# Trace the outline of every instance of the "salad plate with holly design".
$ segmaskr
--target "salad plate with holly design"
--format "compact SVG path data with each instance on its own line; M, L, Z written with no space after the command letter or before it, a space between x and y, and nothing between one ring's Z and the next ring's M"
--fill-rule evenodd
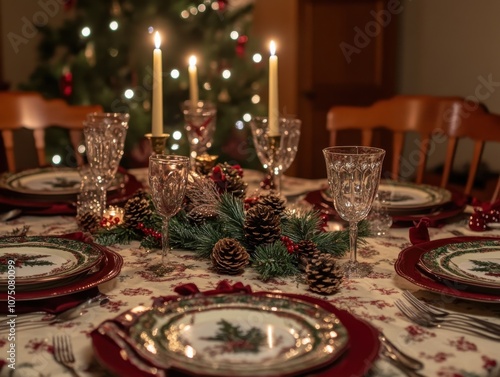
M168 369L175 369L191 374L202 376L290 376L329 364L346 350L349 340L348 332L336 315L314 304L277 295L258 296L233 294L209 296L180 298L145 312L130 326L128 341L142 357L157 368Z
M429 273L439 278L473 287L500 290L500 240L481 240L447 245L426 252L422 254L419 260L419 266Z
M7 286L14 275L17 288L25 286L35 289L39 285L64 281L89 271L99 264L104 255L101 249L91 244L59 237L37 236L29 237L6 237L0 238L0 281L0 286Z

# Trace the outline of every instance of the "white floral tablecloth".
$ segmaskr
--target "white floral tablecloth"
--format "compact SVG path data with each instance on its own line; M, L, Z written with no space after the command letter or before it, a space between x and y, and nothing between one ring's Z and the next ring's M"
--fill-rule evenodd
M307 291L307 286L295 278L260 281L250 267L241 276L231 277L219 275L211 271L208 261L197 259L192 251L174 250L171 258L180 265L176 271L165 277L157 277L147 271L147 266L158 262L160 256L158 252L141 249L136 241L128 245L114 245L109 248L123 255L124 265L118 277L100 286L100 291L109 296L110 301L106 306L93 308L79 319L62 324L27 330L18 330L16 336L16 370L3 366L0 376L17 377L41 376L46 377L70 376L69 372L55 362L51 352L52 336L58 334L70 334L77 357L76 369L81 377L98 377L110 375L94 360L89 333L103 321L137 305L143 304L150 305L153 297L175 294L173 289L180 284L195 283L200 290L214 289L219 281L227 278L231 283L240 282L250 285L254 291L275 291L304 294L322 298L368 321L406 352L423 361L426 366L421 375L449 377L500 376L500 343L449 330L424 328L411 323L402 316L394 304L395 299L400 298L402 290L407 289L429 299L438 301L444 299L438 295L427 292L399 277L394 270L394 263L400 251L410 245L407 228L392 228L387 236L367 239L367 243L359 249L359 259L374 264L374 271L367 278L346 280L337 294L324 297ZM28 235L57 235L78 231L75 218L62 216L44 217L25 216L6 223L0 223L0 235L26 225L30 226ZM447 308L471 313L500 324L500 305L461 301L448 298ZM466 215L452 223L439 228L430 228L430 240L465 235L500 236L500 230L477 233L470 231L466 225ZM403 374L381 359L373 366L371 376L398 376ZM9 343L6 334L0 334L0 359L6 359Z

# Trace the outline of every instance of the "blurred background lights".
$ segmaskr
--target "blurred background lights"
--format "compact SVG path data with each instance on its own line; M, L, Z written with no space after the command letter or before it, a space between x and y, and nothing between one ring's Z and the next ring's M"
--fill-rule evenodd
M219 10L219 3L216 1L214 1L213 3L212 1L211 8L214 10Z
M116 21L111 21L109 25L109 28L114 31L118 29L118 22Z
M125 89L124 96L128 99L129 99L133 98L134 94L134 91L131 89L127 89L126 91Z
M182 137L182 132L178 131L174 131L172 135L172 138L175 140L180 140Z
M171 70L170 74L173 79L175 79L179 78L180 74L179 70L177 69L172 69L172 72Z
M207 9L206 8L205 4L202 4L198 5L198 10L199 12L203 12Z
M110 48L108 51L111 57L115 57L118 56L119 51L118 50L114 48Z
M193 6L189 8L189 12L194 15L196 15L198 13L198 9L195 7Z
M236 121L235 125L236 129L241 130L243 130L244 126L244 125L243 121L239 120L237 121Z
M229 79L231 76L231 71L227 69L225 69L222 73L222 77L225 79Z
M79 145L77 149L78 153L83 154L84 154L86 150L85 145L81 144L82 145Z
M178 150L179 148L179 144L172 144L170 147L171 150Z
M91 29L88 27L83 27L81 31L81 33L83 37L87 37L90 36L91 32Z
M205 82L203 85L203 88L206 90L211 90L211 86L209 82Z
M187 10L183 10L181 13L181 18L186 19L189 17L189 12Z
M246 122L250 122L252 118L251 114L247 113L243 115L243 120Z
M148 33L151 34L154 32L154 28L151 26L149 26L148 29Z
M258 63L262 61L262 55L259 53L255 53L252 58L255 63Z
M230 34L230 38L234 40L238 39L239 35L240 34L236 31L232 31Z
M258 104L260 101L260 96L256 94L252 96L251 101L254 104Z
M62 160L61 156L59 155L54 155L52 158L52 163L56 165L60 164Z

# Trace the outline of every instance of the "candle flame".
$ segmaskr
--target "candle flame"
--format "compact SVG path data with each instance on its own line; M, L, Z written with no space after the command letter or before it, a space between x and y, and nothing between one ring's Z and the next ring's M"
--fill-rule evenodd
M270 44L270 52L273 57L276 53L276 45L274 41L271 41Z
M192 55L191 57L190 55L189 61L189 65L191 66L195 66L197 62L197 60L196 56Z
M161 44L161 38L159 33L158 30L155 34L154 38L155 48L159 49Z

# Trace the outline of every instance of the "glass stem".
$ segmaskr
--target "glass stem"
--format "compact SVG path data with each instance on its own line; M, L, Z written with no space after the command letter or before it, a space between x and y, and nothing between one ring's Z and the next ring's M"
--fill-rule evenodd
M277 168L275 168L273 172L273 176L274 176L273 180L274 182L275 190L278 196L281 196L282 180L282 178L281 169Z
M99 198L99 213L101 218L102 218L104 211L106 207L107 199L107 192L106 187L103 183L99 184L99 188L98 192Z
M168 262L169 242L169 219L167 218L163 218L162 227L162 247L161 262L164 267L166 267Z
M350 254L350 259L351 263L356 263L357 261L357 241L358 227L358 223L356 222L349 222L349 232Z

